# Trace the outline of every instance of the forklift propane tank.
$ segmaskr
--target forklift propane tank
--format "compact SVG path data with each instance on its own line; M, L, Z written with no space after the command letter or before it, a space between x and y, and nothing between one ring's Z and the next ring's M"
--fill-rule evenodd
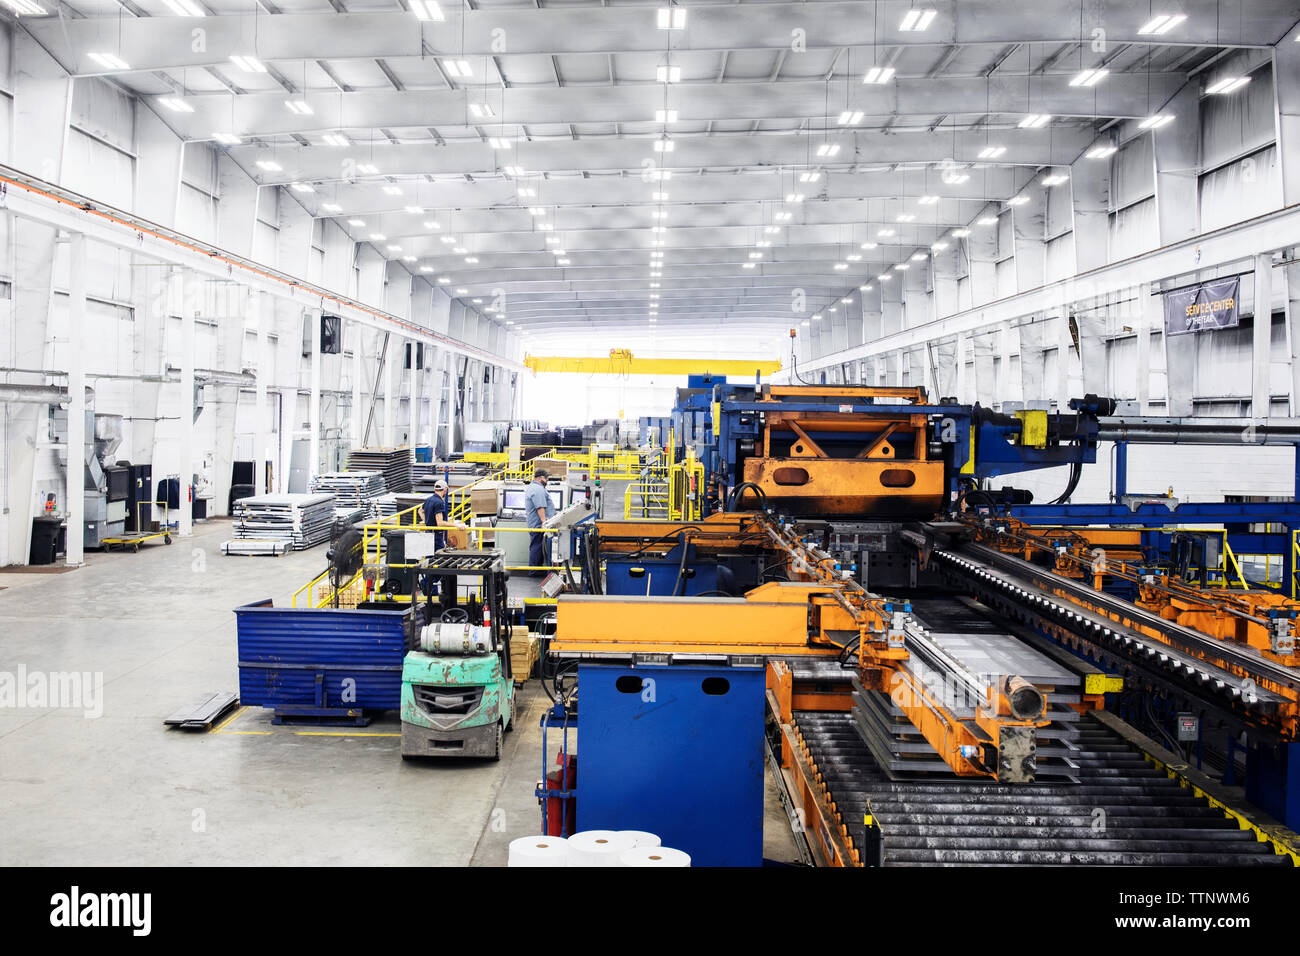
M420 650L433 654L479 655L488 653L490 645L490 628L464 623L443 623L439 622L427 625L422 629L420 637Z

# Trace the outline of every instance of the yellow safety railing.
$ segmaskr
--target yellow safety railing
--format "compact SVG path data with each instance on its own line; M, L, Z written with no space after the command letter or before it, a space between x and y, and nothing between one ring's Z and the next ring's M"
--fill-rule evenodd
M1297 599L1298 588L1297 585L1297 574L1300 573L1300 531L1293 531L1291 545L1291 563L1292 571L1290 585L1290 594L1292 599Z
M593 478L610 479L636 479L643 465L641 453L634 449L613 449L599 450L595 445L577 449L551 446L523 446L522 452L537 452L529 458L543 458L566 461L579 466ZM463 459L468 462L487 464L494 467L506 467L508 460L508 452L479 452L464 454Z

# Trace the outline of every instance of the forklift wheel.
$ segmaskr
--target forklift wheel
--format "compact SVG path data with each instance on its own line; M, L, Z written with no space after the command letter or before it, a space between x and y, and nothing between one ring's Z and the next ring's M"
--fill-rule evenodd
M509 732L513 730L513 726L516 714L517 696L517 691L511 695L511 700L509 716L504 731Z
M501 760L503 749L503 735L502 724L498 721L496 732L496 740L495 751L491 760L499 762Z
M168 534L164 536L164 541L166 545L172 544L172 537Z

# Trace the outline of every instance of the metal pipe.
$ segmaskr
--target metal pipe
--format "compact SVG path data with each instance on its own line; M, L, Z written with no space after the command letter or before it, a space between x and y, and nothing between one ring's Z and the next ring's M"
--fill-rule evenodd
M14 384L0 384L0 403L18 403L61 404L69 401L69 392L67 386ZM85 393L87 402L93 401L94 389L87 387Z
M1098 439L1105 441L1126 441L1138 444L1294 445L1300 443L1300 419L1271 420L1267 422L1255 423L1247 419L1174 417L1170 418L1132 418L1108 417L1099 419Z

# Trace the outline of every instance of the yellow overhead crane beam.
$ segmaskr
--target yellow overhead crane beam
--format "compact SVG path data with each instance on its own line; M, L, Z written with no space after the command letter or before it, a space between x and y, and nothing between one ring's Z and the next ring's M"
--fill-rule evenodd
M630 350L614 349L605 357L525 356L525 364L533 373L550 372L592 374L649 374L672 375L709 374L747 376L756 374L769 375L781 370L780 360L747 360L695 358L671 359L635 358Z

